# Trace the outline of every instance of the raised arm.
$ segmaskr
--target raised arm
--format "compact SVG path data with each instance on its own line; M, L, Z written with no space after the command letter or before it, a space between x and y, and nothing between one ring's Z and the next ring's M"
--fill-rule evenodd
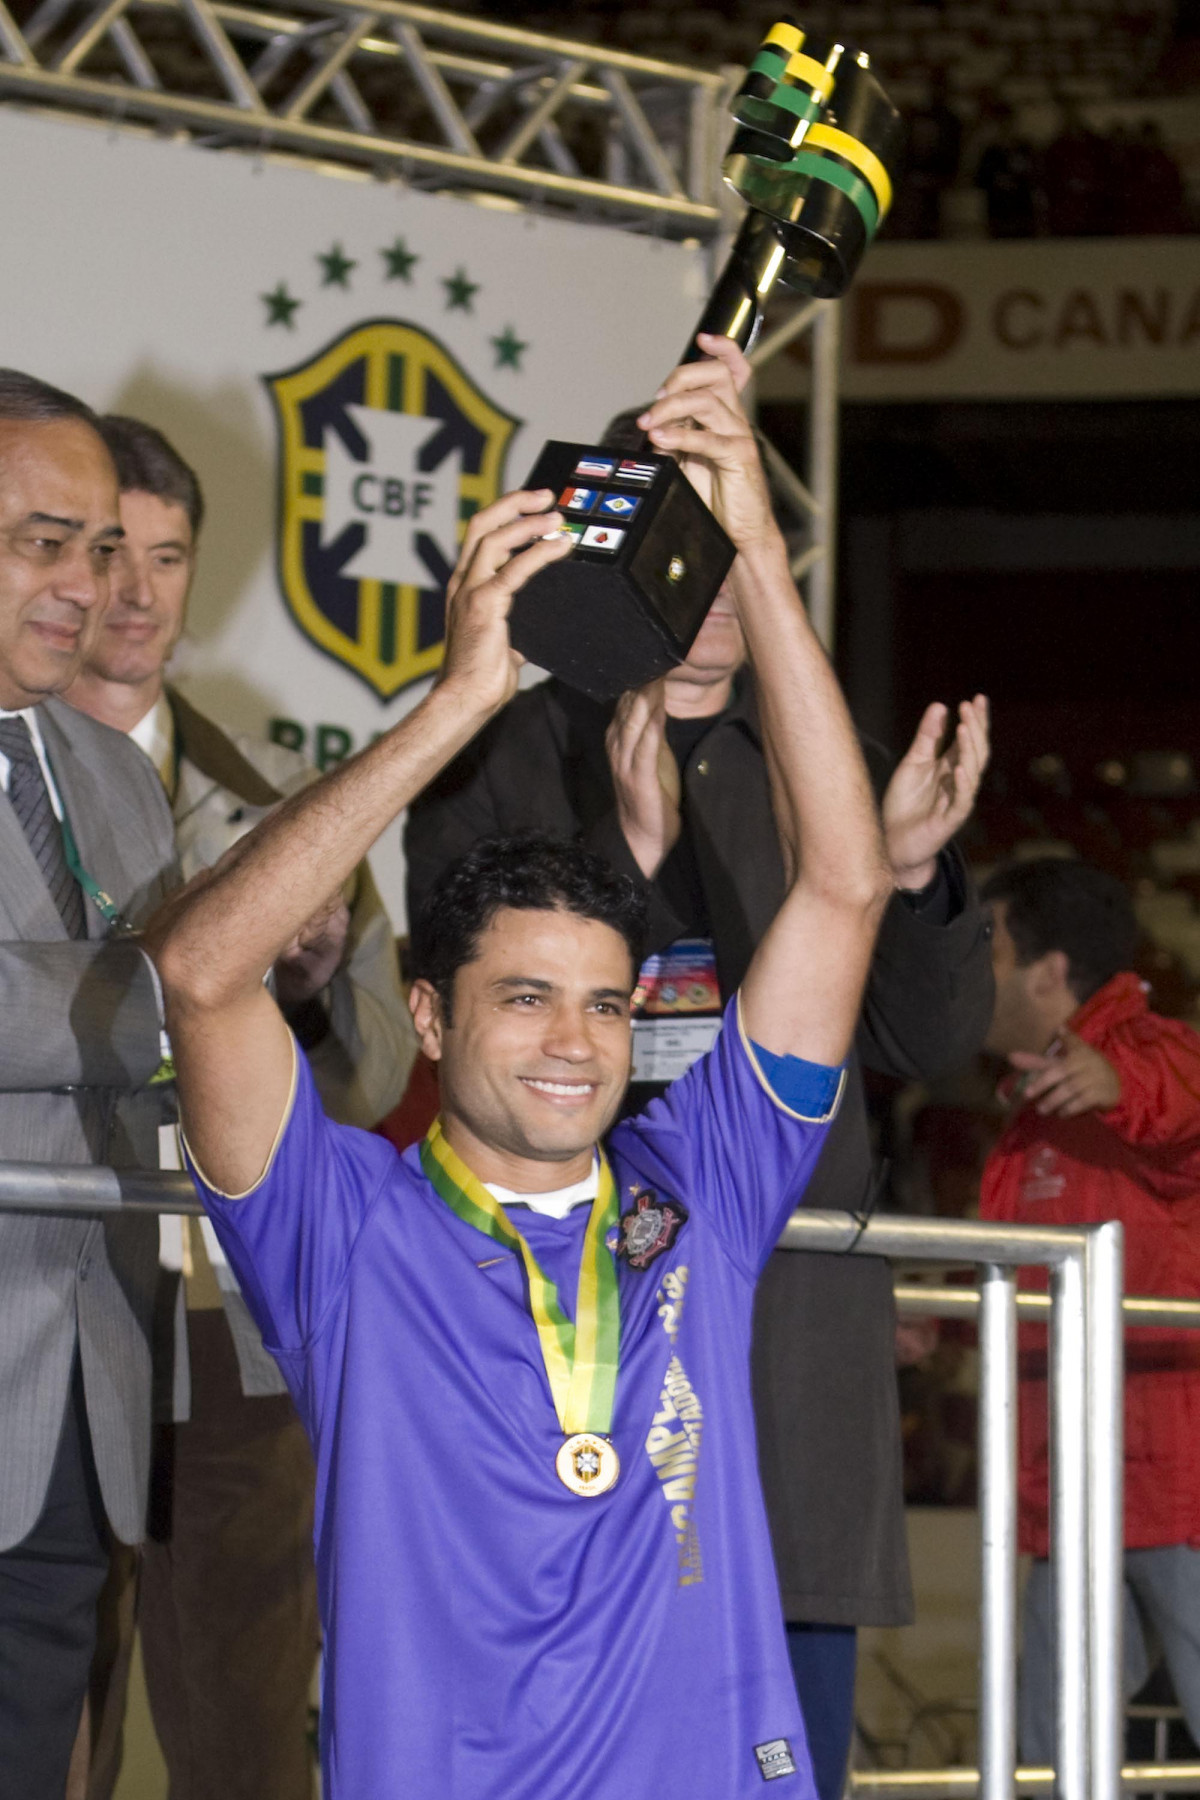
M742 987L742 1019L749 1034L767 1050L833 1066L843 1060L851 1044L879 918L893 888L867 771L837 680L810 625L790 573L785 545L773 518L757 449L736 392L743 373L741 353L725 339L701 338L709 360L676 369L643 419L655 446L706 459L713 468L713 508L738 548L730 583L753 665L775 812L790 883L784 904L759 945Z
M570 550L569 539L545 537L558 515L531 516L553 496L532 494L517 518L473 544L449 604L446 657L442 677L422 704L374 744L286 803L237 844L216 869L193 882L151 920L145 940L162 976L184 1125L191 1147L213 1186L234 1196L258 1182L287 1112L294 1057L289 1031L262 981L278 957L326 904L405 805L460 750L515 691L519 659L508 643L507 616L512 596L532 572Z

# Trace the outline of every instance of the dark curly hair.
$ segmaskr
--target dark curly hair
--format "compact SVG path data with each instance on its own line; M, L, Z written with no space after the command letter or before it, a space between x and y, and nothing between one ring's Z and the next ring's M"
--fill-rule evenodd
M632 880L614 870L604 859L572 841L537 832L482 839L441 873L412 929L413 973L433 984L449 1020L456 972L478 955L481 936L501 909L560 910L610 926L627 942L635 974L643 957L646 928L646 903Z
M984 900L1005 902L1005 922L1022 967L1057 949L1067 955L1069 986L1082 1004L1117 973L1132 967L1140 932L1129 893L1113 875L1072 859L1046 857L1004 865L993 874L981 890Z

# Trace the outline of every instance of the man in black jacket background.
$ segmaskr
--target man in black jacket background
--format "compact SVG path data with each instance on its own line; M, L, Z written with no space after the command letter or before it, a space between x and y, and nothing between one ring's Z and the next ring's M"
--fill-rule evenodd
M414 920L440 870L482 836L538 828L579 840L645 886L651 905L651 955L639 988L645 1015L636 1025L632 1111L703 1049L787 890L750 674L734 610L722 594L679 670L613 705L594 702L553 679L521 693L411 808L406 834L409 918ZM756 1316L754 1381L761 1470L792 1653L821 1800L840 1800L852 1734L856 1627L907 1624L913 1615L905 1533L890 1269L880 1259L777 1251L761 1279ZM861 1067L905 1080L932 1079L968 1060L981 1044L992 1014L992 980L987 925L953 837L970 812L988 754L987 702L979 696L964 705L945 751L947 708L931 705L906 756L893 772L880 746L864 744L880 801L897 894L887 909L874 956L845 1097L805 1200L815 1208L869 1209L876 1189Z

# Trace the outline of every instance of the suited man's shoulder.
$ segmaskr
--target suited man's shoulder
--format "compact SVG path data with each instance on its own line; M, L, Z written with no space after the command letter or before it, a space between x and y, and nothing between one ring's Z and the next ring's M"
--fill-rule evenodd
M110 727L70 704L59 695L49 695L39 703L38 710L43 726L47 718L52 722L52 729L62 737L77 754L95 758L114 767L132 771L138 762L145 767L150 767L145 756L125 733Z
M58 697L49 696L37 709L53 764L55 748L68 750L104 790L106 798L118 794L169 834L171 829L170 813L161 781L149 759L126 734L99 722Z

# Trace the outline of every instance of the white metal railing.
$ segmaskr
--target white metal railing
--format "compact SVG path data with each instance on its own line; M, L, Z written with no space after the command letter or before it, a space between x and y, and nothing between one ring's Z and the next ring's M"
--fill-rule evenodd
M792 1215L780 1240L781 1248L977 1266L979 1289L900 1287L902 1310L978 1317L981 1353L980 1413L982 1564L979 1769L856 1772L851 1791L865 1797L1009 1800L1015 1794L1053 1792L1059 1800L1118 1800L1121 1790L1175 1792L1198 1783L1191 1765L1148 1765L1123 1771L1122 1618L1123 1337L1121 1225L1020 1227L1004 1224L876 1214L865 1226L850 1214L800 1210ZM1050 1319L1052 1558L1056 1603L1057 1770L1018 1770L1016 1761L1017 1565L1016 1492L1017 1319L1020 1310ZM186 1174L0 1162L0 1209L61 1214L201 1212ZM1188 1302L1125 1301L1127 1318L1138 1323L1200 1323L1200 1302L1184 1317ZM1023 1264L1048 1269L1049 1293L1018 1297L1016 1271Z
M0 1210L63 1215L80 1214L139 1213L203 1214L203 1210L187 1173L128 1169L116 1170L103 1166L22 1162L0 1162Z
M968 1768L950 1768L938 1770L852 1771L848 1792L853 1800L941 1800L977 1800L981 1792L980 1771ZM1126 1765L1121 1770L1121 1785L1126 1794L1154 1793L1173 1794L1200 1792L1200 1763L1168 1762ZM1060 1791L1056 1786L1054 1769L1039 1767L1018 1768L1010 1794L1024 1796L1054 1796Z
M1123 1435L1122 1228L1118 1223L1072 1227L1017 1227L1008 1224L878 1215L863 1228L848 1215L801 1211L793 1214L780 1242L784 1248L875 1254L894 1259L975 1264L979 1270L981 1524L982 1544L979 1770L933 1772L934 1779L967 1778L979 1800L1010 1800L1016 1790L1017 1542L1016 1519L1017 1267L1038 1264L1049 1271L1052 1565L1055 1600L1056 1794L1059 1800L1117 1800L1122 1783L1122 1548Z
M900 1281L893 1286L897 1310L902 1316L977 1319L980 1308L980 1290L969 1286L911 1284ZM1171 1327L1185 1329L1200 1328L1200 1300L1194 1299L1125 1295L1121 1303L1125 1327ZM1040 1291L1022 1291L1017 1294L1017 1312L1027 1322L1046 1322L1050 1314L1050 1294Z
M1110 1659L1101 1654L1093 1661L1093 1674L1104 1678L1103 1662L1114 1660L1117 1687L1110 1702L1100 1688L1093 1687L1092 1705L1112 1707L1119 1786L1125 1793L1177 1794L1200 1791L1200 1762L1164 1761L1161 1741L1154 1762L1122 1765L1124 1717L1142 1711L1159 1716L1161 1709L1124 1709L1120 1684L1120 1618L1109 1630ZM980 1770L965 1768L852 1771L848 1790L854 1800L974 1800L984 1792ZM980 1320L981 1380L986 1380L989 1355L996 1356L996 1347L984 1343L985 1289L978 1287L900 1282L893 1289L899 1314ZM1119 1302L1123 1327L1168 1327L1178 1329L1200 1329L1200 1300L1151 1296L1126 1296ZM1105 1334L1095 1328L1088 1338L1105 1360L1089 1409L1091 1433L1105 1429L1098 1398L1105 1388L1121 1393L1121 1375L1107 1364L1114 1351L1120 1356L1124 1332L1114 1332L1108 1345L1098 1342ZM1054 1769L1018 1767L1011 1792L1021 1796L1057 1795ZM1016 1315L1030 1321L1047 1321L1052 1315L1052 1293L1035 1291L1016 1293ZM1092 1530L1099 1537L1113 1528L1103 1496ZM981 1511L986 1480L983 1455L984 1423L981 1415L980 1499ZM1116 1528L1119 1539L1121 1490L1119 1483L1112 1502L1117 1511ZM1111 1268L1100 1277L1106 1289L1114 1277ZM1112 1787L1112 1767L1102 1766L1102 1775ZM1099 1632L1103 1625L1093 1609L1092 1630ZM1092 1792L1097 1792L1095 1766L1092 1771ZM1120 1579L1114 1603L1120 1607Z

